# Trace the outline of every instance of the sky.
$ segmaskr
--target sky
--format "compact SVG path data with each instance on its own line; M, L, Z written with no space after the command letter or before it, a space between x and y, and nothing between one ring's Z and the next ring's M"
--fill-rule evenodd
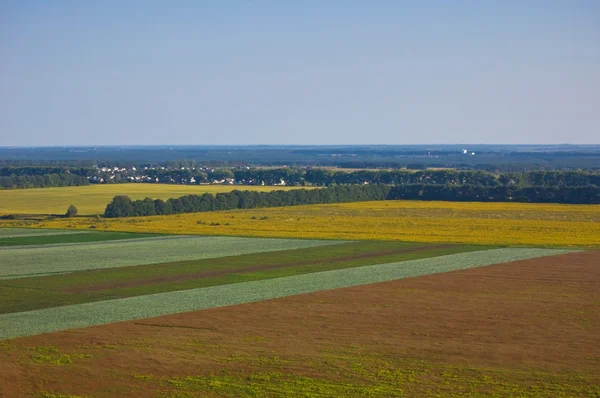
M355 1L351 0L254 1L53 0L0 0L0 146L324 144L600 144L600 1L592 0Z

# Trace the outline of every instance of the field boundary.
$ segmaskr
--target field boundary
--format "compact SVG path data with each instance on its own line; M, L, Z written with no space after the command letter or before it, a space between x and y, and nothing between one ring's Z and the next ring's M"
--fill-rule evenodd
M477 252L463 253L424 259L351 268L257 281L186 290L120 299L103 301L17 313L0 315L0 340L70 329L152 317L198 310L260 301L287 296L339 288L355 286L438 273L472 268L514 261L575 252L580 250L535 249L517 248L504 248Z

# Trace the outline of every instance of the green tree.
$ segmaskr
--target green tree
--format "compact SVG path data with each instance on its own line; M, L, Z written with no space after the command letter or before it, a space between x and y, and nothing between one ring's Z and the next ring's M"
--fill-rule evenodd
M78 213L78 209L73 205L70 205L68 208L66 213L65 214L66 217L76 217Z
M131 200L128 196L120 195L122 196L115 196L112 202L108 204L105 211L104 216L108 218L115 217L127 217L133 215L133 204Z

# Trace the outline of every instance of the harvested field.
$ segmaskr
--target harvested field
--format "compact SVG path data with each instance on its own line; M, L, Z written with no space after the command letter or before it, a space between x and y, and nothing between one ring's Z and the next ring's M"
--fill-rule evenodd
M272 279L262 279L249 282L228 284L203 288L175 291L111 300L91 302L80 304L0 315L0 323L4 325L0 333L0 339L37 334L47 332L135 319L147 318L160 315L252 302L298 294L343 287L354 286L468 268L480 267L509 261L546 256L568 252L559 250L543 249L524 249L506 248L501 249L462 253L431 258L334 270Z
M213 185L192 185L124 183L120 184L99 184L86 186L68 187L0 190L0 215L5 214L64 214L68 206L72 204L78 208L79 214L84 215L102 214L110 201L117 195L128 195L134 200L149 197L153 199L167 199L192 194L229 192L235 189L241 189L255 191L267 191L285 189L293 189L293 187Z
M224 211L162 216L101 220L81 218L73 221L59 220L40 222L40 227L86 229L92 226L100 230L186 234L295 238L355 240L379 240L416 242L497 245L511 245L600 247L600 205L529 204L525 203L476 203L454 202L398 201L377 201L368 202Z
M176 236L172 237L161 237L112 242L96 242L79 244L41 247L8 247L0 250L0 279L19 278L94 269L130 266L207 258L214 258L249 253L254 253L334 244L339 242L331 241L277 239L258 239L221 237Z
M47 393L102 397L123 396L206 396L239 397L262 396L525 396L548 397L597 396L600 392L600 328L600 251L591 251L526 260L480 268L295 296L262 302L200 311L5 341L0 347L0 385L7 396Z

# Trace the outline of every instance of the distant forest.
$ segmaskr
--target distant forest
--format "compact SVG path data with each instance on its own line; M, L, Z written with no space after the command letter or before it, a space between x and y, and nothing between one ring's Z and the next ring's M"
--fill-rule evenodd
M95 168L70 168L32 167L0 167L0 189L72 186L103 182L110 183L129 182L133 181L153 183L190 184L203 184L227 181L232 184L247 185L326 186L356 184L385 184L392 185L423 184L434 185L439 184L460 185L464 184L491 187L505 186L572 187L600 186L600 171L541 171L497 173L474 170L437 169L421 170L349 170L314 168L216 168L192 169L186 168L113 171L108 172Z
M407 168L411 169L446 168L481 170L496 172L516 172L538 170L600 170L600 145L427 145L303 146L258 146L188 146L70 147L14 148L0 148L0 166L48 166L91 167L104 165L124 167L135 166L175 166L191 167L200 166L221 167L264 166L364 168Z
M527 146L476 145L472 146L452 145L422 146L227 146L55 148L0 148L0 189L71 186L114 183L227 184L236 186L253 185L274 185L320 187L324 189L250 194L238 189L234 193L172 199L166 202L151 200L131 201L131 210L108 211L106 216L164 214L195 211L318 203L333 203L368 200L400 199L540 202L567 203L600 203L598 192L600 185L600 146L589 145ZM125 205L129 209L128 200L121 199Z

